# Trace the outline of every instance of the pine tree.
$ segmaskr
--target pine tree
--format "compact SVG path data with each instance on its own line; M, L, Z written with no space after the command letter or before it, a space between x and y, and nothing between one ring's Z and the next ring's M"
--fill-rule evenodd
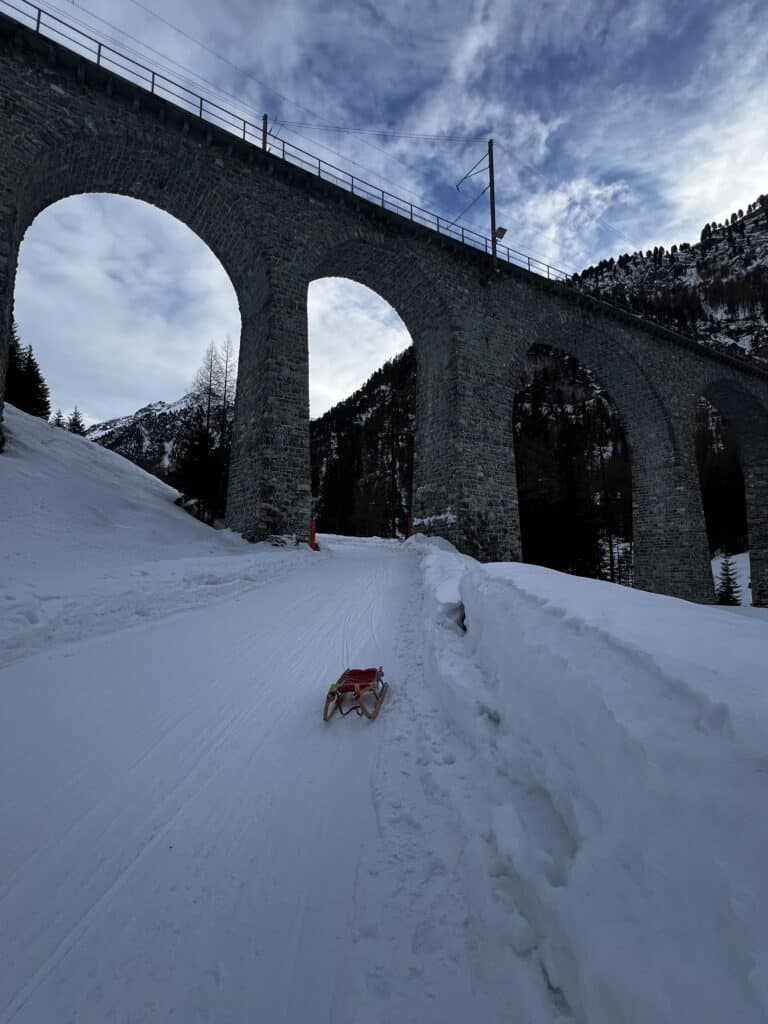
M67 425L61 410L62 409L58 408L55 415L51 420L51 425L62 428L66 428Z
M50 402L48 386L43 377L30 344L25 353L22 373L23 377L26 402L25 411L34 416L46 419L50 418Z
M80 412L77 406L75 406L67 421L67 429L73 433L81 436L85 435L86 428Z
M9 356L6 377L6 389L5 400L18 408L21 408L20 401L22 386L21 376L22 360L22 352L17 325L14 318L11 324L11 331L9 345Z
M734 568L729 555L725 554L721 563L720 576L716 592L717 603L721 605L735 606L740 605L741 601L740 589L736 577Z
M185 500L193 503L197 518L210 525L223 514L226 498L229 452L228 445L220 442L205 425L205 409L200 409L196 418L191 421L185 434L179 441L175 467L168 481L181 492Z
M15 319L11 325L11 333L9 347L9 359L6 378L6 400L19 409L32 415L47 419L50 417L50 409L49 390L30 345L26 349L22 347Z

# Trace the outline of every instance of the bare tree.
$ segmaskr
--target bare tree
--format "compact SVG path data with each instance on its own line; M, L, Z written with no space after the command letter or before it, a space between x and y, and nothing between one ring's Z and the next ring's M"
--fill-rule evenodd
M204 354L202 363L197 372L193 385L193 393L205 409L205 430L210 433L211 413L212 408L221 401L223 380L222 361L215 343L211 341Z
M220 350L219 356L222 369L222 408L221 431L223 437L226 431L228 420L228 412L234 403L236 380L236 360L233 343L228 333Z

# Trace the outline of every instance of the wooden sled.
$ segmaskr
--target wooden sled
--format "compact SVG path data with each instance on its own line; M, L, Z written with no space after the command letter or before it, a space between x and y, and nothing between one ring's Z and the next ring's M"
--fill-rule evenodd
M328 690L323 711L323 718L327 723L337 710L342 717L354 711L358 715L373 720L378 716L380 709L389 689L389 684L383 681L383 671L381 667L364 669L346 669L339 678Z

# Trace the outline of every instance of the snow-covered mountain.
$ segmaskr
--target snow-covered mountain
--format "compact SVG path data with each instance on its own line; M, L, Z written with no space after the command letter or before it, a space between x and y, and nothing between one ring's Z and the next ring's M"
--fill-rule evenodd
M86 432L86 437L102 446L123 456L147 471L162 479L166 479L173 468L177 446L198 407L198 402L193 394L188 394L172 404L158 401L141 408L135 413L93 425Z
M734 212L722 223L713 222L703 227L699 242L673 245L669 251L661 247L605 260L583 271L575 283L589 292L658 320L705 343L735 346L743 352L768 360L768 196L761 196L746 209Z

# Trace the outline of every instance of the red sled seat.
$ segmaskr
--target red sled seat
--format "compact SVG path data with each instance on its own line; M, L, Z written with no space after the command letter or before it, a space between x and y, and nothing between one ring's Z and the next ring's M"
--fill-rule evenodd
M337 710L342 717L354 711L357 715L372 719L376 718L390 686L383 680L383 669L373 667L364 669L346 669L335 683L331 685L328 691L323 712L323 717L326 723Z
M376 682L380 670L375 668L368 668L366 669L348 669L344 675L342 683L336 683L336 691L342 693L349 692L353 692L356 688L363 689L372 687Z

